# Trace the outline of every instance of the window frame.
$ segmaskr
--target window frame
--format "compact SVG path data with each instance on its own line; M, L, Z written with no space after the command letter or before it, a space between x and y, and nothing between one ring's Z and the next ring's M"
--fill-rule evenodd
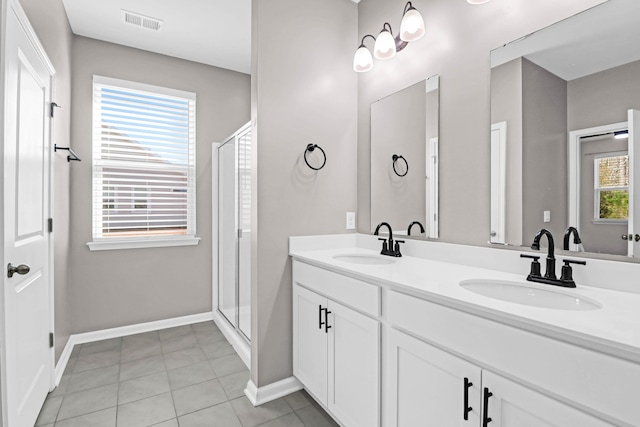
M91 251L159 247L184 246L198 245L200 238L196 236L196 141L196 93L136 82L94 75L92 83L92 171L92 192L91 196L92 210L91 226L92 230L92 240L86 244ZM98 178L97 171L101 166L96 163L100 161L101 140L97 131L101 126L100 119L100 105L95 96L96 86L111 86L120 90L139 91L155 95L182 98L189 101L189 123L187 177L187 233L180 235L171 234L147 236L105 236L97 235L96 230L102 227L102 212L103 198L95 190ZM133 207L138 202L133 198L131 202ZM146 207L151 204L147 197L145 201ZM114 198L113 202L114 206L119 203Z
M606 158L629 156L628 151L624 150L625 151L619 151L603 153L595 155L593 163L594 177L593 189L594 193L594 200L593 223L596 224L627 224L629 219L623 219L601 218L600 216L600 195L601 191L608 191L625 190L629 193L629 186L601 187L599 184L600 173L599 164L599 160Z

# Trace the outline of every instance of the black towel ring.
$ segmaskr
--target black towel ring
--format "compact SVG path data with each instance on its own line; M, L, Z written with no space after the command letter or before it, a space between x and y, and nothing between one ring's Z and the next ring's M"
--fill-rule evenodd
M396 175L402 177L406 176L409 168L407 160L401 155L392 154L392 158L393 164L393 169ZM402 174L398 173L397 169L396 168L396 163L399 159L403 160L406 166L406 171Z
M316 171L321 169L325 166L326 162L326 155L324 151L321 147L316 144L308 144L304 153L304 158L305 162L311 169L316 170ZM314 167L310 164L309 163L307 159L307 153L309 152L313 152L316 148L320 150L321 151L323 156L323 160L322 164L318 167Z

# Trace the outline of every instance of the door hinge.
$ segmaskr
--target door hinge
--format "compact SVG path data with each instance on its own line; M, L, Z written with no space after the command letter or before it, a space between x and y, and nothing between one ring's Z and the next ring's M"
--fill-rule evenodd
M50 333L49 334L49 348L53 348L54 346L54 333L52 332Z
M48 220L48 232L51 233L53 232L53 220L54 219L50 218Z

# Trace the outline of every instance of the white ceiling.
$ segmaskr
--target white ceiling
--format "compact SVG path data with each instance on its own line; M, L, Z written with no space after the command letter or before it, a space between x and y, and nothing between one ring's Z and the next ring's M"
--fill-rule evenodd
M251 0L62 0L74 34L167 55L249 74L251 58ZM121 16L121 9L162 20L162 26L159 32L123 23Z
M492 51L491 60L492 68L521 56L526 58L556 75L568 81L631 62L640 60L640 0L611 0L586 11Z

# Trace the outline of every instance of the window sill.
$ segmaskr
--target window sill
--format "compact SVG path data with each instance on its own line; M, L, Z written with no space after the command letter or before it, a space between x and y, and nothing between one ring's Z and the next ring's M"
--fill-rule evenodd
M118 240L98 241L88 242L87 245L91 251L116 250L127 249L150 248L166 247L189 246L198 245L200 238L191 236L190 237L172 238L165 238L142 240Z
M591 222L596 225L624 225L628 224L628 220L622 219L595 219Z

